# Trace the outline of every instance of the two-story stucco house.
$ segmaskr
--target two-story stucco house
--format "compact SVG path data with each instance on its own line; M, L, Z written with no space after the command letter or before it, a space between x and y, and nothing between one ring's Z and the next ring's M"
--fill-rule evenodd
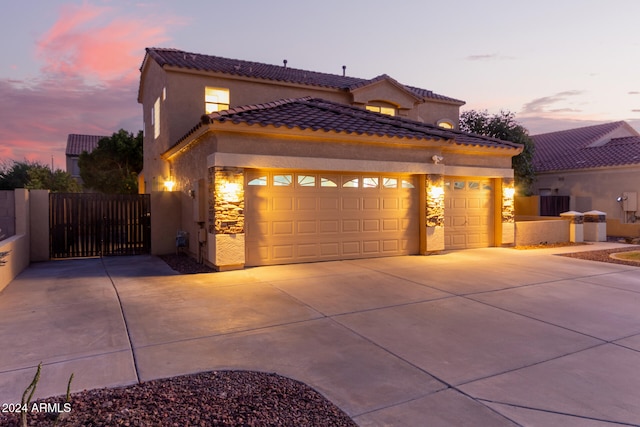
M152 194L170 189L179 194L180 208L151 215L174 215L180 229L190 233L189 252L200 253L204 246L204 258L220 270L248 266L426 253L442 250L505 245L513 242L513 173L510 159L521 152L520 145L457 131L461 101L403 84L386 75L366 79L301 70L284 65L271 65L166 49L149 48L142 64L139 96L145 122L143 188Z

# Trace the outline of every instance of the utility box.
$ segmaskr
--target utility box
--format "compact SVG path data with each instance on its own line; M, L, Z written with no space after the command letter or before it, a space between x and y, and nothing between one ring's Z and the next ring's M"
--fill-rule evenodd
M584 241L602 242L607 241L606 222L606 214L607 213L595 210L584 212Z
M637 203L637 192L622 192L622 205L623 211L628 212L634 212L638 210Z

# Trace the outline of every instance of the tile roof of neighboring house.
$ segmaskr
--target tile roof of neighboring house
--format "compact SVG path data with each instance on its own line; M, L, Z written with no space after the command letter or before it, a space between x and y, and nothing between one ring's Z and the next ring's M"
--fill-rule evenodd
M437 94L429 90L403 85L384 74L371 79L366 79L304 70L282 66L220 57L187 52L175 49L161 48L147 48L146 52L161 66L169 66L206 71L218 72L237 76L258 78L262 79L347 90L352 90L383 79L389 79L401 86L420 99L429 99L463 105L463 101Z
M66 149L65 154L68 156L78 156L85 151L90 152L94 150L98 145L99 140L108 136L96 135L89 135L73 134L69 134L68 136Z
M531 136L535 144L535 151L533 159L534 169L538 172L578 169L640 164L640 134L623 121L604 124Z
M343 132L349 134L422 140L436 140L449 141L458 145L489 147L508 149L521 149L520 144L443 128L395 116L389 116L342 104L316 98L304 97L305 98L287 99L261 104L238 107L204 116L203 121L177 142L169 151L189 140L190 135L209 123L223 123L228 122L253 126L268 126L292 128L322 132Z

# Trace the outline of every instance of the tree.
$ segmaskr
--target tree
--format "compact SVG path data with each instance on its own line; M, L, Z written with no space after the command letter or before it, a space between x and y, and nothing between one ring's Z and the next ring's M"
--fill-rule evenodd
M78 163L81 177L85 187L101 192L111 194L136 194L138 190L138 175L143 165L143 135L141 130L136 136L122 129L109 137L102 138L95 149L90 153L84 152L80 155Z
M503 111L497 114L491 116L487 111L480 111L470 110L462 113L460 119L460 129L463 131L496 138L506 141L523 144L524 148L522 153L512 158L512 166L514 170L517 191L519 195L531 195L531 188L535 175L532 163L533 155L535 149L533 141L524 127L516 122L514 113Z
M80 185L72 178L70 174L59 169L52 172L50 167L36 161L26 161L20 162L14 161L4 162L0 168L0 190L12 190L17 188L38 189L47 189L53 192L80 192Z

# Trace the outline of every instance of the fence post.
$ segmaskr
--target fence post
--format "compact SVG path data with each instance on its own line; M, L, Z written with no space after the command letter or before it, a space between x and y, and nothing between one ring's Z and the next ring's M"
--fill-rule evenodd
M570 231L570 242L576 242L576 243L584 241L584 229L583 224L584 220L584 216L582 213L574 211L569 211L559 214L564 219L570 221L569 229Z

